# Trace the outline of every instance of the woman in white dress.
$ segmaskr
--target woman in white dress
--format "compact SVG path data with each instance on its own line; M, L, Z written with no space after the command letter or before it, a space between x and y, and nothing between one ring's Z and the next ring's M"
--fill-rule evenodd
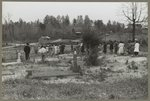
M118 46L119 48L118 53L119 55L123 55L124 53L124 44L121 40Z
M41 53L42 62L46 61L45 60L45 56L47 52L46 48L43 46L42 45L40 49L39 50L40 55Z
M18 54L17 62L21 62L21 57L22 55L20 50L19 49Z
M54 45L54 54L56 55L58 51L58 46Z
M139 49L140 45L138 41L137 40L134 46L134 55L137 56L138 56L139 52Z

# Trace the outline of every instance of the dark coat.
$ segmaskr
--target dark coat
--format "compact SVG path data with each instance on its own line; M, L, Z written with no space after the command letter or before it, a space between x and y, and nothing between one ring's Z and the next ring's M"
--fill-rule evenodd
M31 49L30 50L30 45L29 47L28 45L24 47L24 52L28 54L29 54Z

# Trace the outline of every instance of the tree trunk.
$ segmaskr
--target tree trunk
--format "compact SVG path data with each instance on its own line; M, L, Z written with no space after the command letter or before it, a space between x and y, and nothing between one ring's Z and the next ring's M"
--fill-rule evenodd
M134 43L135 39L135 19L133 19L133 28L132 32L133 30L132 35L132 40Z

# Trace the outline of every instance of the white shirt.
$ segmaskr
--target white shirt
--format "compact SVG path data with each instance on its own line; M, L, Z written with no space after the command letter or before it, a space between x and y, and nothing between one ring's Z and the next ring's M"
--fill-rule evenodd
M43 46L40 50L39 48L39 53L46 53L47 51Z
M18 56L17 62L21 62L21 53L19 51Z
M119 51L118 52L119 54L124 53L124 43L119 43L118 48L119 46Z
M56 46L54 46L55 51L59 48Z
M136 43L134 47L134 52L139 52L139 48L140 44L138 43Z
M124 47L124 43L119 43L119 48L123 47L122 48Z
M80 46L81 48L83 45L83 43L81 43Z
M75 56L77 53L75 50L74 52Z

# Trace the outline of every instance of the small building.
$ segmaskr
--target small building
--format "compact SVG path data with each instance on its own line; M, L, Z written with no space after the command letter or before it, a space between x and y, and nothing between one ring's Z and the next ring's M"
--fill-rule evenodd
M51 42L49 41L51 41L49 36L41 36L43 37L39 38L39 44L41 45L45 45L49 43Z

